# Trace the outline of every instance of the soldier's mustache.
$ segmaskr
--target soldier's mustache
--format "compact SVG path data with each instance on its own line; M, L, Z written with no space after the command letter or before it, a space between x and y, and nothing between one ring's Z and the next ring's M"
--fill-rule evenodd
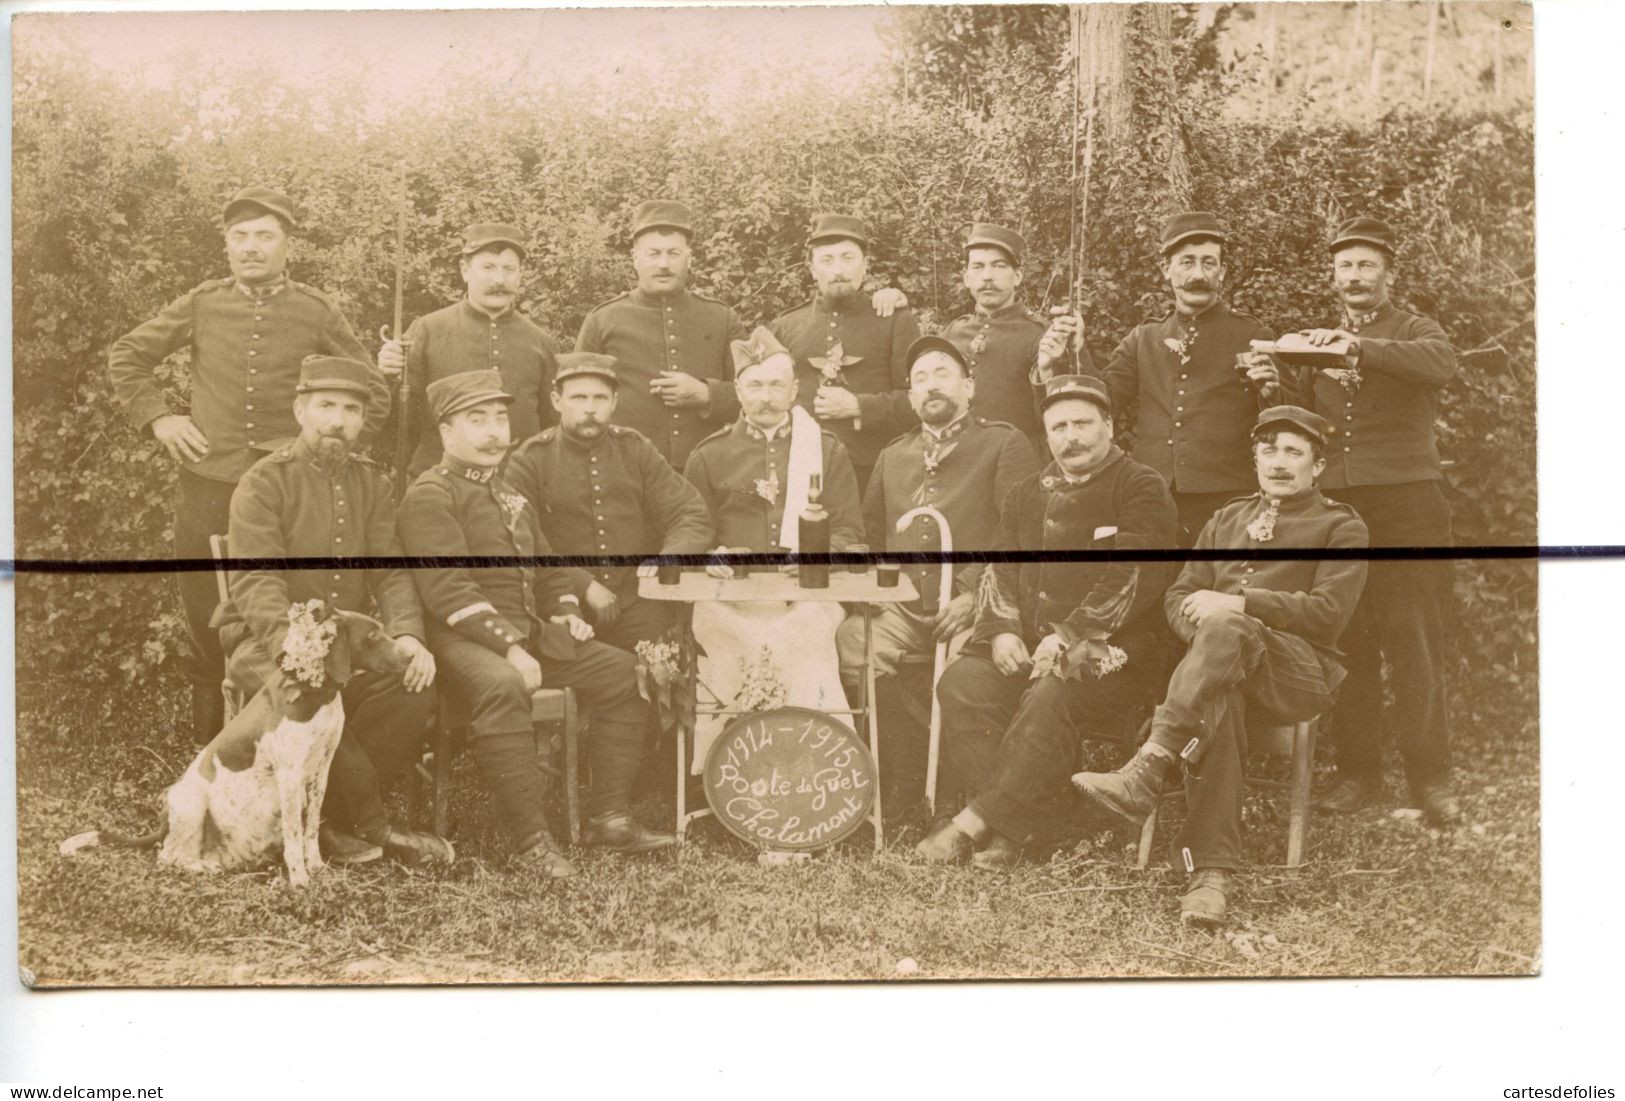
M1183 289L1192 290L1199 290L1210 291L1214 289L1214 284L1203 278L1195 278L1185 282L1182 286Z

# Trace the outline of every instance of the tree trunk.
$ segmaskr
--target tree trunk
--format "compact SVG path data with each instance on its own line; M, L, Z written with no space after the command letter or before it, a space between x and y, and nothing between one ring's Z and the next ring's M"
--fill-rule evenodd
M1092 3L1084 7L1086 66L1096 77L1096 146L1119 155L1132 156L1159 166L1167 184L1158 204L1168 210L1186 209L1191 201L1192 181L1173 62L1171 8L1163 4Z

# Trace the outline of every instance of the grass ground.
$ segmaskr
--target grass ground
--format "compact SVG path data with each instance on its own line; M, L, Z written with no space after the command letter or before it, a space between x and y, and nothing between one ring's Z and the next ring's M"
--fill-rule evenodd
M465 755L458 763L453 809L459 860L450 868L418 872L384 864L327 872L307 891L290 890L276 871L202 879L158 869L151 853L98 848L68 859L56 853L60 839L96 825L150 826L160 793L182 770L194 751L175 734L181 715L152 700L121 700L116 717L68 694L24 693L18 729L20 963L40 986L845 979L1016 977L1526 974L1540 969L1539 778L1535 745L1486 740L1461 744L1465 825L1441 832L1384 808L1312 824L1307 865L1284 869L1284 806L1257 795L1248 804L1249 869L1227 928L1213 933L1182 929L1177 917L1180 877L1165 866L1135 871L1131 835L1079 810L1054 848L1021 872L1003 876L918 865L909 852L925 826L923 813L902 816L878 856L866 839L800 866L767 868L711 821L700 822L682 851L641 858L580 855L581 876L560 885L512 869ZM670 822L670 802L651 798L639 809L649 823Z

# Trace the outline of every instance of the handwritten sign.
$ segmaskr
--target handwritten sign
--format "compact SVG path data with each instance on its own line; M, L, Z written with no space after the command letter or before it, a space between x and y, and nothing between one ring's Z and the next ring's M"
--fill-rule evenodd
M711 746L704 767L704 792L712 810L727 829L748 842L765 849L810 850L830 846L852 833L867 819L874 800L877 773L869 750L846 725L812 709L785 707L734 718Z

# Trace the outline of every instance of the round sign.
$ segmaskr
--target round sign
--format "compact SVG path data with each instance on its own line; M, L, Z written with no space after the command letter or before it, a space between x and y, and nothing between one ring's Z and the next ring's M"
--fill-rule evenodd
M876 770L869 749L845 724L807 708L785 707L737 717L724 728L707 753L704 771L705 796L713 812L726 828L748 842L765 849L810 850L831 846L856 830L868 817L875 798Z

